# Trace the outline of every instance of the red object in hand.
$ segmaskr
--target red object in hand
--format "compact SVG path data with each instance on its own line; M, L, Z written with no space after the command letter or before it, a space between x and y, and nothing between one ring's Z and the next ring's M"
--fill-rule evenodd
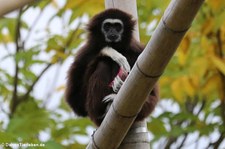
M118 71L117 76L119 76L123 82L124 80L125 82L126 77L127 79L128 73L129 72L125 71L122 67L120 67L119 72ZM109 84L109 85L111 88L114 82L114 80Z
M121 80L125 81L126 77L127 79L128 74L127 70L126 72L121 66L117 75L121 78Z

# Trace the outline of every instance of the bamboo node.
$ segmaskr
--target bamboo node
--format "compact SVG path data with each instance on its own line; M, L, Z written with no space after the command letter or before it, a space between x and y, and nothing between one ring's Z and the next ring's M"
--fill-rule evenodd
M184 33L188 31L190 27L190 25L188 28L181 30L175 30L169 27L166 22L164 18L164 15L162 18L163 25L166 30L171 32L174 33L179 34L180 33Z
M113 102L112 105L111 105L113 110L115 114L122 118L131 119L137 116L137 114L130 116L121 115L115 108Z
M138 62L137 60L136 64L138 71L143 75L148 78L154 78L152 79L157 78L159 78L163 73L159 75L155 75L154 77L154 75L150 75L143 72L139 66Z
M148 132L147 128L143 126L141 127L131 128L130 132L137 133L144 133Z
M97 130L98 129L94 130L91 136L92 140L92 144L93 144L95 149L100 149L97 145L94 139L94 135Z

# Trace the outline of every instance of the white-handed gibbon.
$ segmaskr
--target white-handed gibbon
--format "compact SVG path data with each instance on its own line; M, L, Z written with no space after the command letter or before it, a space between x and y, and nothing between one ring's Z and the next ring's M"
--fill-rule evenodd
M108 9L98 14L91 19L87 27L88 33L86 44L80 49L74 61L69 69L65 95L66 100L78 116L89 116L92 121L98 126L100 125L107 111L113 100L136 61L138 57L144 48L144 46L142 45L133 38L133 30L136 22L132 18L132 16L118 9ZM156 85L147 97L146 101L138 115L136 121L142 120L152 112L158 100L159 94Z

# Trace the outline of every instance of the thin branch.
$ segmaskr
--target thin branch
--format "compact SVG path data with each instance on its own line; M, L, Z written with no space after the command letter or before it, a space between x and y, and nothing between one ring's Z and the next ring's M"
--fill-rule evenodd
M18 103L18 97L17 92L18 92L17 90L19 77L18 79L19 70L19 66L18 63L19 63L16 58L16 56L15 58L15 72L13 86L13 94L11 104L11 115L13 114L15 110ZM20 9L19 12L18 16L17 21L15 32L15 37L16 51L15 56L20 52L21 47L20 46L20 33L21 21L22 9Z
M204 108L206 103L206 100L204 98L202 101L202 104L199 110L196 114L197 117Z
M39 15L36 17L31 26L28 30L28 34L27 35L24 39L22 43L23 47L24 46L26 42L27 42L31 35L32 31L37 23L41 17L44 11L43 12L41 8ZM30 7L31 6L35 4L42 2L40 1L34 1L36 2L32 2L31 4L26 5L24 9L23 8L23 12L27 11ZM50 1L47 3L46 3L44 7L46 7Z
M41 17L43 13L43 11L40 11L39 15L38 15L34 21L31 26L28 30L28 34L27 35L24 39L23 42L23 46L27 40L28 42L29 37L30 38L32 31L37 23Z
M50 62L41 72L38 76L34 81L33 83L28 89L25 95L21 97L22 102L23 101L27 100L30 93L33 89L36 84L43 75L50 67L52 65Z
M4 45L5 51L6 51L8 55L12 55L12 53L10 53L9 49L6 42L3 42L3 47Z
M166 147L165 145L165 149L170 149L170 147L177 139L177 137L170 137L167 142Z
M64 47L65 47L65 49L69 47L72 42L74 37L77 33L80 27L81 23L80 22L75 30L74 29L67 41Z
M194 100L194 104L190 102L187 103L186 105L186 107L189 112L193 114L194 114L194 110L197 104L196 105L197 98L195 102ZM177 141L178 137L172 137L168 139L165 149L169 149L172 144ZM203 100L200 108L196 114L195 113L196 117L201 113L201 112L204 108L206 103L206 100ZM184 138L178 148L182 148L182 147L186 140L188 135L189 134L185 133ZM185 120L178 122L176 125L180 126L184 121L185 123ZM194 124L196 122L194 121L190 121L192 122L188 125L190 126ZM188 104L190 104L190 106L187 105Z
M215 49L218 56L223 57L223 51L222 46L223 48L222 43L221 34L221 30L219 29L216 34L217 42L218 46L218 50L217 48Z
M177 149L181 149L183 146L187 138L188 134L189 133L185 133L184 137L181 143L177 148Z
M69 47L72 42L74 37L77 33L81 24L80 22L75 30L73 30L73 31L67 40L67 41L64 46L62 50L65 51L65 49ZM58 75L59 76L56 72L55 74L52 85L51 86L52 90L54 88L58 79ZM51 99L49 98L53 95L52 94L51 92L48 92L46 98L44 99ZM59 66L57 72L60 70L62 62L62 60L58 60ZM43 104L44 107L48 102L48 100L46 100Z
M219 48L215 48L215 52L218 57L222 58L224 57L223 53L222 44L221 35L221 31L220 29L216 32L216 36L218 47ZM218 149L220 145L223 141L225 138L225 132L221 132L220 136L217 141L214 142L209 144L207 148L209 148L211 145L214 149ZM225 109L224 111L225 103L225 93L223 93L220 106L221 113L221 117L223 121L223 124L225 124ZM220 72L219 71L219 75L222 82L222 86L221 86L224 91L225 89L225 76Z
M225 57L224 56L223 53L223 49L221 35L221 30L219 29L216 34L217 41L218 45L218 49L215 49L217 55L221 58ZM221 112L221 117L223 121L223 124L225 124L225 108L224 110L225 104L225 92L222 93L220 108ZM222 82L221 85L222 90L225 90L225 75L223 73L219 72L220 77Z
M6 115L10 115L10 113L9 113L4 109L3 104L4 106L3 102L0 103L1 107L0 105L0 111L6 114Z
M49 103L50 100L53 93L52 90L55 88L59 75L57 72L60 72L61 66L62 66L60 62L59 65L60 66L58 66L55 74L53 78L52 85L51 83L50 87L47 88L50 88L46 94L46 97L43 99L47 99L43 102L42 106L44 107L48 104L46 103Z
M214 149L218 149L220 145L223 141L225 139L224 136L225 138L224 133L222 133L218 139L218 140L214 142L209 144L207 148L210 148L211 145Z

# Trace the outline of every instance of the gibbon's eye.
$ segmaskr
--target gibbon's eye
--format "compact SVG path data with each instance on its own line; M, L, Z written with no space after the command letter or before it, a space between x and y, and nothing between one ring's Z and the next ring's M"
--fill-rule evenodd
M119 23L115 23L114 26L116 30L117 32L118 30L118 32L122 30L122 25Z
M103 27L103 28L106 32L110 30L111 26L111 23L105 23Z

